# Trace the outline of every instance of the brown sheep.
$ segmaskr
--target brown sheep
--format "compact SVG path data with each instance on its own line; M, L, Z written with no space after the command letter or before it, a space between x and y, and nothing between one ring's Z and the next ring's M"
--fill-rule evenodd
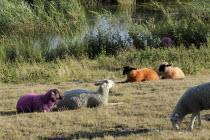
M127 74L127 80L124 82L135 82L148 81L159 80L159 76L158 76L157 72L151 69L146 68L138 69L128 66L125 66L123 71L123 75Z
M159 68L159 72L163 72L161 80L162 79L174 79L185 78L185 75L181 69L177 67L173 67L172 64L166 63L168 62L165 62L161 63Z

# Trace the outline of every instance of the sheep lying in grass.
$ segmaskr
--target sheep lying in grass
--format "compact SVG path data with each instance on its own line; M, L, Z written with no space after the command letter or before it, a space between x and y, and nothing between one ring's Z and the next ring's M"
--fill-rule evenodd
M128 66L125 66L123 71L123 75L127 74L127 78L125 82L135 82L148 81L159 80L159 76L158 76L157 72L151 69L146 68L138 69Z
M45 95L35 94L28 94L24 96L23 96L18 100L16 108L18 113L38 112L49 112L57 99L62 99L62 95L61 97L60 92L58 89L50 89Z
M175 128L177 131L182 121L186 115L192 113L191 120L188 129L190 132L193 128L194 122L196 118L197 115L198 117L198 124L200 127L202 123L201 120L201 115L200 111L202 110L206 110L210 109L210 82L206 83L204 83L196 86L190 87L184 94L178 102L173 111L172 115L170 115L170 120L172 124L173 128Z
M162 79L174 79L185 78L185 75L181 69L177 67L173 67L172 64L166 63L168 62L165 62L161 63L159 68L159 72L163 72L162 77Z
M64 97L66 97L62 100L59 100L57 103L57 108L60 109L76 109L90 107L95 107L101 105L114 105L123 104L121 103L108 103L108 99L109 93L110 88L114 86L114 82L110 80L104 80L100 83L96 83L95 85L99 85L99 87L98 91L94 92L81 89L78 89L67 91L64 93Z

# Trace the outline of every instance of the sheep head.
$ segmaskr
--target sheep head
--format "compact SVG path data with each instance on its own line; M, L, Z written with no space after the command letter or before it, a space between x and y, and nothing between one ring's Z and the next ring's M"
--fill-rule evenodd
M101 85L103 87L107 87L109 89L114 86L114 82L111 80L103 80L103 81L99 83L95 83L94 85L99 86Z
M161 63L159 68L159 72L164 72L166 66L167 67L171 66L173 65L166 62L162 62L164 63Z
M172 126L175 130L179 130L179 127L183 119L183 117L180 117L177 113L173 116L170 116L170 120L172 124Z
M125 66L123 67L124 71L123 69L123 75L128 74L133 70L135 70L137 69L129 66Z
M63 97L61 95L59 90L57 89L51 89L50 91L51 99L52 101L56 101L58 99L63 99Z

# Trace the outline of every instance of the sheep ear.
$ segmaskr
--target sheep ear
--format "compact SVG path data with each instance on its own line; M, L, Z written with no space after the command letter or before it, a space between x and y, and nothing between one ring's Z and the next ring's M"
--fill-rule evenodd
M136 70L138 68L133 68L132 66L131 70Z
M96 83L93 85L98 86L102 83Z
M55 97L55 93L53 92L51 92L51 98L54 98Z
M166 66L172 66L174 64L170 63Z

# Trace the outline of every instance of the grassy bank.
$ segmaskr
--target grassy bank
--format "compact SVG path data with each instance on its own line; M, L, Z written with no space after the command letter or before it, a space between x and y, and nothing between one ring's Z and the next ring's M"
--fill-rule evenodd
M45 60L40 60L40 62L35 62L31 61L24 63L25 62L18 63L20 62L1 64L0 73L0 81L4 83L16 83L37 82L52 83L66 81L90 82L110 78L116 81L122 81L126 78L122 76L122 67L127 65L135 67L140 68L146 67L154 69L157 71L160 63L165 61L173 63L175 66L179 66L188 75L203 73L207 71L210 67L210 58L208 54L210 53L210 49L205 47L199 49L193 48L189 49L183 48L177 48L157 49L148 47L144 51L140 51L134 50L127 52L121 52L116 56L106 56L102 54L98 57L93 60L87 58L76 59L72 57L67 57L64 59L57 59L51 63L43 61Z

